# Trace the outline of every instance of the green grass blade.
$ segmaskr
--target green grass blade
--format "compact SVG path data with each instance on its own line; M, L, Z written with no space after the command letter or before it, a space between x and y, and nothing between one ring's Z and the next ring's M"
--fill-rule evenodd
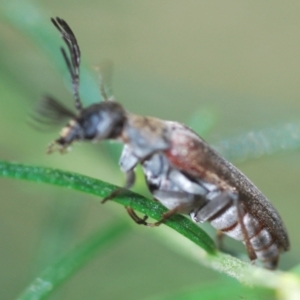
M25 290L18 298L18 300L29 300L36 299L34 300L44 299L61 285L65 281L77 271L81 266L85 264L101 251L103 251L121 236L129 230L126 222L119 223L112 225L108 228L105 229L101 228L101 230L87 239L68 253L64 255L56 261L48 266L44 271L39 274L36 278Z
M35 182L41 182L80 191L97 196L102 198L107 196L118 187L108 183L85 176L69 172L53 169L0 161L0 176L27 180ZM207 252L211 254L215 253L215 245L211 238L197 225L188 219L180 215L176 215L164 223L168 226L172 228L198 245ZM126 207L131 207L135 210L144 214L158 221L166 210L162 205L157 202L149 200L142 196L132 192L128 191L112 200Z
M255 130L225 139L215 143L214 148L224 156L231 161L238 162L243 162L275 154L299 149L300 145L300 121L295 121L282 124L276 126L272 126L258 130Z
M281 299L299 299L300 295L300 280L296 274L284 272L272 272L241 261L231 256L216 251L213 241L195 224L180 214L166 221L165 225L169 226L194 243L183 242L181 237L176 239L169 234L168 238L170 242L174 247L186 252L192 257L203 264L211 268L227 274L245 283L256 286L266 287L274 290L281 295ZM89 177L67 172L46 168L38 167L6 162L0 162L0 176L28 180L35 182L47 183L72 189L103 197L107 196L116 187L112 185ZM158 203L147 199L137 194L128 191L121 196L117 197L114 201L123 205L132 207L135 210L146 214L155 219L159 219L166 210ZM201 252L197 246L199 246L207 252ZM51 289L51 286L46 288Z

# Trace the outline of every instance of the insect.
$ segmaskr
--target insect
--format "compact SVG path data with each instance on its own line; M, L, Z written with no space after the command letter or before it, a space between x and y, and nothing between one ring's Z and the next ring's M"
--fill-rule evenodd
M147 223L145 218L139 218L131 208L127 209L131 217L138 223L150 226L158 226L176 213L187 214L197 223L208 222L219 231L245 244L250 260L260 259L266 268L275 269L278 263L280 253L288 250L290 246L287 232L279 215L267 198L262 194L248 178L229 162L220 155L200 137L186 126L177 122L160 120L156 118L136 115L125 110L121 104L107 97L104 87L100 87L104 101L89 106L84 109L79 94L79 80L80 50L74 34L66 22L58 17L51 21L59 31L69 51L69 56L65 49L61 48L62 53L72 79L73 91L77 113L72 112L50 96L45 97L40 114L49 120L54 122L71 118L69 122L62 130L59 138L49 145L48 153L55 151L65 152L75 141L88 141L99 142L103 140L112 139L124 144L119 163L121 169L126 175L126 182L124 188L128 189L135 183L135 176L134 169L138 164L142 165L147 185L154 198L163 204L168 210L157 223ZM116 196L121 190L117 190L103 200L103 202Z

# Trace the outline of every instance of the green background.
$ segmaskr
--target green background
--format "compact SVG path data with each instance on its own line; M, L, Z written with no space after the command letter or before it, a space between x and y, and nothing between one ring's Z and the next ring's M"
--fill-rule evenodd
M55 16L63 17L72 27L80 44L84 64L92 69L106 59L113 61L114 66L113 87L115 96L129 111L187 123L197 111L211 112L216 123L205 138L213 144L227 137L270 126L300 120L300 5L298 1L120 1L38 1L34 2L12 1L13 6L2 0L0 4L0 89L1 102L0 117L0 158L29 164L49 166L77 172L120 185L124 180L116 161L111 162L100 145L76 144L73 151L65 156L55 153L49 156L44 152L48 143L58 137L59 127L49 132L39 132L28 125L29 114L43 94L50 93L73 107L72 97L65 82L47 54L47 43L42 48L28 32L16 27L12 20L12 14L33 24L40 13L45 27L57 37L57 45L63 44L48 18ZM97 229L125 216L124 209L113 203L102 205L94 197L43 185L1 179L0 240L0 299L14 299L46 265ZM70 279L56 296L66 299L147 299L151 296L166 294L201 286L205 287L221 280L221 276L176 253L153 230L133 225L133 230L114 246L108 249ZM285 153L237 164L239 168L264 192L281 214L290 235L292 250L281 257L280 269L288 269L299 262L298 249L300 245L299 225L300 193L300 154L296 151L285 151ZM226 245L243 251L243 246L226 240ZM137 190L141 191L143 183L141 178Z

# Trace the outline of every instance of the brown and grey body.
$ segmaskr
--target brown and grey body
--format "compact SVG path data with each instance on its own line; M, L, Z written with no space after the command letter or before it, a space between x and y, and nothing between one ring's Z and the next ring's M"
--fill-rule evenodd
M113 139L122 142L124 146L120 161L121 170L126 173L126 181L125 188L129 188L133 185L135 180L134 169L137 164L142 164L148 186L154 197L169 209L155 225L160 224L175 213L190 214L195 222L210 221L213 226L236 239L243 241L246 246L250 259L258 258L265 261L268 268L275 268L280 251L289 250L289 242L286 230L277 212L268 200L245 175L222 157L193 131L179 123L131 114L124 109L122 105L107 97L103 84L101 84L101 95L105 101L84 108L79 96L79 78L80 50L74 33L65 21L59 18L51 19L60 33L70 53L62 48L62 53L70 74L72 82L75 105L77 112L73 113L51 97L45 97L44 104L39 112L41 116L45 118L44 123L48 124L70 118L70 122L62 131L60 137L50 144L48 153L57 150L64 152L76 141L81 141L85 140L97 142L107 139ZM102 202L115 197L123 189L119 189L107 196ZM139 224L148 225L143 218ZM131 213L135 220L139 221L137 216Z
M187 176L183 173L173 168L162 154L155 154L143 163L143 168L147 183L152 194L159 201L170 210L178 209L176 212L190 215L193 221L197 223L210 222L213 227L234 239L244 242L247 238L256 256L251 258L261 260L265 267L271 269L276 268L280 253L284 250L278 242L277 238L273 236L269 229L265 226L252 214L247 209L239 200L238 193L232 190L226 191L222 191L215 185L196 179ZM241 221L243 223L246 233L243 232ZM239 219L239 210L241 215L241 219Z
M266 227L252 214L246 210L244 206L240 203L240 207L242 214L241 220L239 220L237 209L237 206L232 202L228 202L226 206L219 210L215 211L213 215L206 219L213 227L234 239L241 241L245 244L245 239L248 239L250 244L251 245L258 260L262 261L265 267L271 269L275 269L278 263L280 253L285 250L279 246L279 244L276 237L272 236L270 230ZM246 238L243 232L241 222L243 224L246 231ZM197 223L197 214L191 218Z
M194 221L199 223L207 221L214 227L229 236L245 243L250 259L258 259L264 262L266 267L272 269L276 268L280 253L289 249L289 242L286 230L276 210L269 201L254 185L249 179L230 163L223 158L194 132L180 123L168 121L162 121L155 119L157 123L153 128L153 132L159 129L166 135L149 134L152 129L144 124L138 129L141 145L153 145L145 157L140 156L141 152L137 144L131 145L130 140L138 141L129 134L120 162L122 170L127 172L123 165L130 161L135 161L130 168L140 162L142 163L146 181L153 196L172 212L177 213L189 214ZM142 128L147 127L148 132L144 136ZM154 137L149 143L142 140ZM134 132L134 127L131 123L130 130ZM147 122L151 123L151 119L144 118ZM154 140L159 137L158 141Z

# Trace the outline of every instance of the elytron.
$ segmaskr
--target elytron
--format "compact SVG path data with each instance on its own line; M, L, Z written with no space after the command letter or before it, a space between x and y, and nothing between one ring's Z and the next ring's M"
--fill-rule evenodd
M200 137L185 125L172 121L166 121L155 118L136 115L125 110L121 104L107 97L104 87L101 86L103 101L84 108L79 95L79 80L80 50L75 36L69 25L62 19L56 18L51 21L59 31L68 49L69 55L65 49L61 48L62 53L71 77L75 102L76 113L66 108L51 96L45 96L40 114L49 121L63 120L69 118L70 122L61 130L60 137L48 146L48 153L57 150L64 153L75 141L91 141L96 142L109 139L118 141L124 145L119 164L121 169L126 175L126 183L124 188L129 189L135 182L134 168L141 163L148 188L157 202L161 202L168 210L158 222L150 224L144 219L139 218L132 209L128 208L129 215L138 223L150 226L158 226L173 215L177 213L190 215L191 219L197 223L208 222L220 232L244 243L251 261L257 259L261 261L266 268L273 269L277 267L280 253L289 250L289 239L284 225L278 213L269 201L246 176L220 155ZM121 190L117 190L103 200L103 202L114 197Z

